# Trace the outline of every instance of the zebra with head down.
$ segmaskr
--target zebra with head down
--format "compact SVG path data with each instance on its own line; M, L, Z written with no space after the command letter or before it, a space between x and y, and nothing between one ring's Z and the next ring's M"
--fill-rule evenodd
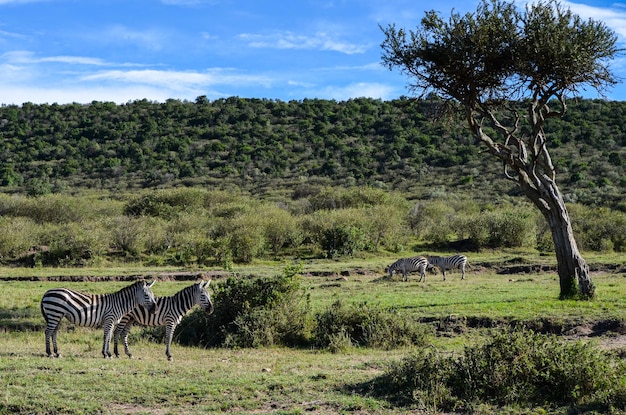
M403 258L399 259L389 266L388 270L390 277L393 277L394 272L401 272L403 277L403 281L408 281L408 276L410 272L420 271L420 283L422 280L426 281L426 272L425 272L428 262L426 258L421 256L415 256L417 257Z
M148 313L154 314L156 310L155 300L151 288L154 282L149 284L144 281L138 281L131 285L111 294L92 295L65 288L50 289L43 295L40 306L43 316L46 322L45 334L46 344L46 352L49 357L60 357L57 345L57 334L61 321L65 316L71 323L81 326L94 327L103 326L104 334L102 353L105 358L111 358L110 342L115 326L123 316L138 306L144 307ZM54 355L49 346L52 339Z

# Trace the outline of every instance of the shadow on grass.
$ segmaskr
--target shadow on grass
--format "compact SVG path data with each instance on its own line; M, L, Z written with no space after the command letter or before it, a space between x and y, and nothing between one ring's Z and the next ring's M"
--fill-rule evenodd
M387 375L381 375L369 381L353 384L347 384L337 388L339 392L349 395L356 395L368 398L373 398L386 401L392 406L402 408L407 408L415 405L411 395L407 395L406 391L399 391L390 387L391 383Z

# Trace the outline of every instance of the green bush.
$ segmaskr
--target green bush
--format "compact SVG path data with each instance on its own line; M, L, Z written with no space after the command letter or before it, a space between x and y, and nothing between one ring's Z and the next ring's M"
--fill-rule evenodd
M603 252L613 251L618 252L626 252L626 213L601 207L590 207L579 205L568 206L572 220L572 226L577 239L578 244L581 249Z
M329 309L316 315L316 324L314 334L315 343L317 347L335 350L338 339L343 340L338 344L389 349L411 345L424 346L428 335L433 333L428 326L410 320L393 310L373 307L366 304L360 304L356 306L347 308L340 302L334 302Z
M393 395L429 410L470 410L480 404L500 406L526 406L551 404L562 406L573 406L594 405L600 408L616 406L623 411L626 388L622 380L624 367L622 362L614 361L605 353L590 343L566 341L524 330L498 333L484 345L467 347L459 357L442 357L432 352L421 352L413 354L398 363L393 363L380 382L381 392Z
M425 240L435 245L439 245L447 243L453 235L453 230L452 221L457 216L453 206L445 201L433 201L419 202L414 205L409 212L407 217L408 223L413 232L417 237Z
M324 253L327 258L333 258L343 255L352 255L361 250L371 251L374 247L374 242L372 237L377 238L378 236L370 233L371 225L371 216L367 214L367 210L350 208L351 209L342 209L321 211L317 211L301 221L305 234L309 235L311 243L316 244Z
M433 349L418 348L400 361L391 363L387 372L381 379L382 388L385 395L392 396L401 404L415 406L419 409L433 413L437 413L445 409L451 410L455 409L457 400L448 386L450 377L454 370L454 360L448 356L444 356Z
M0 260L4 262L8 260L14 259L25 253L33 246L38 245L38 237L37 232L38 226L29 218L0 217Z
M537 236L536 213L528 208L519 208L513 208L501 209L493 211L485 211L478 214L466 216L458 219L459 226L462 235L467 238L479 248L498 248L537 247Z
M262 220L262 224L264 231L264 236L267 246L274 255L278 254L282 249L287 247L292 248L297 248L303 243L303 232L299 229L297 219L286 210L273 205L263 207L256 213Z
M213 315L208 316L203 312L194 312L185 317L177 329L176 335L181 344L201 346L252 347L277 345L288 346L302 346L308 337L310 304L309 297L300 286L300 265L286 266L282 274L269 278L247 278L229 277L225 283L216 285L213 297L215 308Z
M144 234L146 231L143 218L123 216L119 216L106 219L106 226L109 231L111 236L112 248L130 256L138 256L144 249Z
M400 252L407 244L410 236L405 222L405 214L406 210L394 205L385 206L383 205L377 205L364 209L363 214L365 217L367 227L368 245L372 245L372 249L377 250L382 246L394 252Z
M395 201L391 194L380 189L365 187L353 187L347 188L327 187L322 189L316 194L310 196L309 200L312 211L321 210L327 210L369 207L379 205L388 205Z
M106 229L97 222L90 222L85 224L73 223L62 225L47 225L43 230L42 241L41 245L46 245L50 248L43 256L43 265L75 265L82 266L90 263L97 258L103 256L107 251L110 245Z
M95 219L98 215L94 213L94 205L92 199L85 197L78 197L56 194L50 194L48 195L21 199L21 202L15 204L15 210L11 216L23 216L28 217L41 224L47 223L56 224L75 222L79 222L91 219Z
M323 230L320 243L322 251L323 250L327 258L333 258L345 255L353 255L358 251L366 247L366 236L363 230L355 226L346 225L340 226L342 225Z

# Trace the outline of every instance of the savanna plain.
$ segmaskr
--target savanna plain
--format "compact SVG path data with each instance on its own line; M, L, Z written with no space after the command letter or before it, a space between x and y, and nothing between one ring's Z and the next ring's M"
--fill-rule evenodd
M316 347L201 348L183 346L174 341L172 363L165 358L165 345L136 327L129 336L134 358L102 359L102 330L73 327L65 320L57 338L62 358L52 359L45 356L43 321L38 306L46 289L62 286L92 293L114 292L128 284L128 278L141 277L158 281L152 289L157 296L170 295L191 284L194 277L176 278L180 274L211 275L213 289L234 274L241 278L280 274L285 263L265 261L227 271L215 269L191 270L176 268L4 268L0 270L2 291L0 298L0 413L41 414L184 414L207 413L247 414L271 413L284 414L390 414L423 413L424 407L389 399L376 392L377 382L396 363L419 348L427 348L449 356L460 355L468 345L478 345L513 326L524 327L575 342L591 343L594 348L611 351L618 360L626 355L624 312L626 304L626 266L620 254L586 254L597 289L597 298L592 301L558 300L559 288L554 257L519 251L500 251L468 254L470 266L465 279L461 280L458 270L449 272L445 282L440 273L429 272L425 283L413 274L408 283L385 275L385 268L395 258L379 257L306 261L301 264L301 285L309 297L312 315L322 313L338 301L347 305L365 304L390 310L432 328L423 344L388 349L353 345L333 350ZM489 405L473 407L473 413L568 413L568 408L547 406L499 408Z

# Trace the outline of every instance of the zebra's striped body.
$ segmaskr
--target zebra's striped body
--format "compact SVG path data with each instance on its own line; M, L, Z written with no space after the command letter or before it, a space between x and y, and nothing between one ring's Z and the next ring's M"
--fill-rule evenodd
M433 256L427 258L429 268L434 267L438 267L442 272L444 282L446 279L446 270L451 269L460 268L462 275L462 279L466 278L465 277L465 267L467 263L467 257L463 255L458 254L448 257Z
M402 258L390 265L388 269L390 277L393 277L394 272L401 272L403 277L403 281L408 281L408 274L412 272L419 271L420 273L420 280L418 281L426 280L426 274L425 270L428 263L426 258L421 256L415 256L417 257L406 258Z
M44 318L46 322L45 334L46 342L46 352L49 357L59 357L56 337L61 321L65 316L71 323L81 326L93 327L102 326L104 330L104 336L102 353L105 358L111 357L109 344L112 336L114 327L124 315L128 313L138 306L146 307L153 314L156 310L156 304L151 288L154 283L148 284L144 281L139 281L112 294L91 295L64 288L52 289L47 291L42 298L40 306ZM52 339L54 351L54 356L50 348L50 339Z
M133 358L128 346L128 335L134 323L146 326L166 326L166 353L168 360L172 360L170 350L173 334L175 329L185 315L194 305L199 304L205 312L211 314L213 311L213 305L209 294L207 290L210 281L205 282L200 282L188 287L169 297L156 297L157 311L156 315L147 313L145 309L140 307L135 308L132 312L124 316L116 328L114 335L114 354L119 358L118 347L118 340L121 336L123 342L126 354L131 358Z

